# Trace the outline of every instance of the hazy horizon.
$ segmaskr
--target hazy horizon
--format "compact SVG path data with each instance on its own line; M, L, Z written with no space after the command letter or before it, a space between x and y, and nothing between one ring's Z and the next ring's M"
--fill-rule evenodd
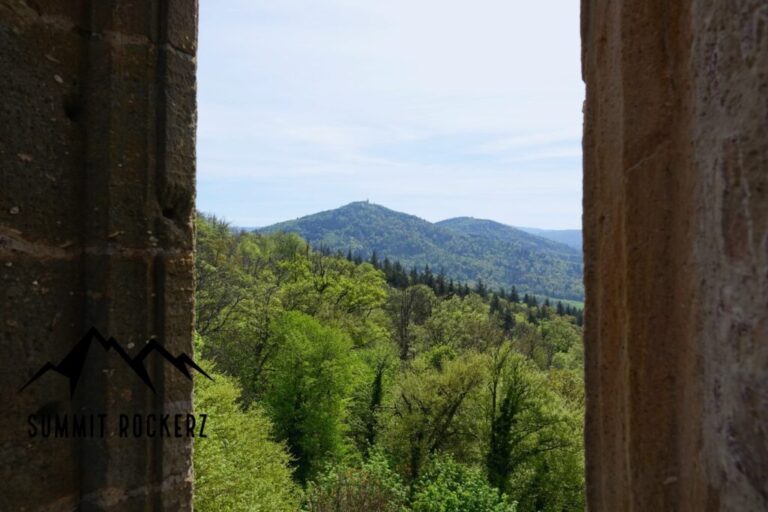
M491 219L509 225L553 229L581 229L581 136L583 88L580 75L578 5L564 1L545 4L512 4L499 0L480 0L472 5L425 0L416 4L399 0L383 4L339 0L274 2L238 0L224 4L203 0L200 8L198 168L198 208L241 226L266 226L365 199L433 222L459 216Z

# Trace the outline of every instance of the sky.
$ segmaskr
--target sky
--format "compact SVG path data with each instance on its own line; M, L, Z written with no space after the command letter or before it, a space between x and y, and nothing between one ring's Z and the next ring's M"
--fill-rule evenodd
M557 229L581 227L581 132L584 89L580 74L579 2L575 0L526 1L505 0L200 0L198 80L197 209L220 216L239 226L258 227L365 200L434 221L459 216L486 218L512 225Z

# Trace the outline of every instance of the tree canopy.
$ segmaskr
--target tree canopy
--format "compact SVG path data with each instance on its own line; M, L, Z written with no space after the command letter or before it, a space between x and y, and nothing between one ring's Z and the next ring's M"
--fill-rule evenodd
M570 304L519 293L516 288L494 290L489 283L467 283L432 266L411 269L378 253L363 259L355 254L314 248L295 234L238 232L219 219L202 216L198 223L196 330L198 334L198 357L214 375L215 382L197 381L196 409L211 415L209 438L195 440L195 504L198 510L421 511L557 512L584 510L582 429L584 397L581 311Z

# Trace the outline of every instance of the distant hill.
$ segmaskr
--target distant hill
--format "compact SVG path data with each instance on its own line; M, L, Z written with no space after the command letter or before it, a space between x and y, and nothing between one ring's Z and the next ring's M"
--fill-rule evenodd
M375 250L380 259L387 257L408 266L430 265L436 272L443 269L447 277L471 283L478 279L495 288L517 286L519 291L564 299L583 300L581 253L569 246L492 221L467 218L451 219L434 224L420 218L366 202L355 202L343 207L276 224L259 230L265 233L284 231L297 233L315 246L324 246L333 250L348 251L368 257Z
M568 245L580 251L582 250L582 231L577 229L552 230L524 227L518 227L517 229L554 241Z

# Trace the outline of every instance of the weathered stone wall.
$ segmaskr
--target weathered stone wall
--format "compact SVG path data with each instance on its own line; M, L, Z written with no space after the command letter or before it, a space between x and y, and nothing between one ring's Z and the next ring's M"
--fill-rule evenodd
M157 391L156 395L108 352L91 349L88 365L71 400L66 378L50 373L22 392L18 390L45 361L59 362L90 326L116 338L132 355L153 334L174 354L192 352L193 251L195 92L197 9L196 0L0 0L0 222L0 510L188 510L191 506L191 439L125 439L108 435L105 439L51 439L29 438L26 417L33 413L185 413L191 410L191 383L168 364L152 357L147 361Z
M584 207L586 310L588 500L591 511L768 511L768 5L762 0L696 0L690 3L661 0L582 0L583 75L587 85L584 146Z

